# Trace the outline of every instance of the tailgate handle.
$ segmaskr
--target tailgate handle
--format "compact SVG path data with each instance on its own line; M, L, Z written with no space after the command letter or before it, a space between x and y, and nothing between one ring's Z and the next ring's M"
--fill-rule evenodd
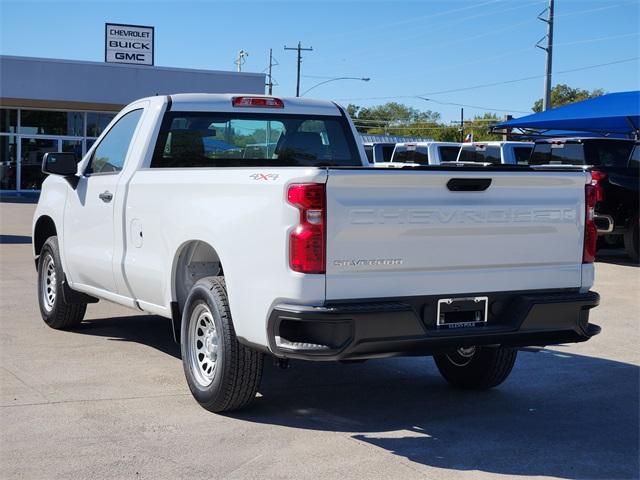
M493 180L490 178L451 178L447 183L447 188L451 191L483 191L487 190Z

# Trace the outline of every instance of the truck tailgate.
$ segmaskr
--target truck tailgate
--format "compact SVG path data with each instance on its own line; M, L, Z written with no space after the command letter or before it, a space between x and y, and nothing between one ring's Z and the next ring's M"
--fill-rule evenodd
M330 169L327 183L327 241L326 296L328 300L367 298L389 298L402 296L491 292L580 287L583 243L585 174L577 172L422 170L418 171L367 169L352 170ZM462 188L473 188L490 179L490 185L484 191L451 191L446 184L452 180L454 188L465 183Z

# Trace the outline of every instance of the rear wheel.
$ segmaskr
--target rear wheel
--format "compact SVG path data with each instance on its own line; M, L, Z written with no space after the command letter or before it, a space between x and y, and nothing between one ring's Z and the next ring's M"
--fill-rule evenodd
M198 281L192 288L187 299L182 317L181 346L183 366L188 385L194 397L204 408L213 412L221 412L242 409L254 400L261 380L263 363L263 354L244 346L238 342L231 318L224 277L208 277Z
M635 262L638 262L640 259L639 248L640 248L639 241L639 235L640 219L637 213L632 219L627 228L624 234L624 244L627 255Z
M80 324L85 316L87 303L68 303L63 292L64 287L64 274L61 264L58 245L56 236L51 236L43 245L38 262L38 298L41 315L46 324L55 329L70 329Z
M515 363L517 352L515 348L497 347L467 347L443 354L433 355L436 365L442 376L453 386L457 388L482 390L491 388L500 384L508 377Z

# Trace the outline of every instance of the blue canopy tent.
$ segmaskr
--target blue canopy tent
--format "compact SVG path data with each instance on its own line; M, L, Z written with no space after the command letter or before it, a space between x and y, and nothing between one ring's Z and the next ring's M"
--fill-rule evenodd
M551 131L562 131L565 137L568 130L577 135L583 136L587 134L598 136L608 136L621 138L637 138L640 134L640 91L631 91L607 94L579 102L519 118L510 120L493 125L492 130L519 129L526 133L536 130L540 135L548 135L554 133Z

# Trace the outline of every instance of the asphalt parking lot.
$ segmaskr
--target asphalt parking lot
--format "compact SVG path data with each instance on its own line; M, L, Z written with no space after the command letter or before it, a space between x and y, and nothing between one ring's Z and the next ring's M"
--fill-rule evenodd
M0 202L0 479L248 478L401 478L477 478L545 476L572 479L639 478L640 314L640 270L615 251L598 261L595 288L602 296L601 306L592 312L592 322L603 326L603 333L586 343L551 347L537 353L523 351L510 378L499 388L482 394L453 391L444 383L430 358L404 358L345 365L296 363L283 372L268 362L259 397L250 411L219 416L201 409L192 398L183 377L179 348L172 341L169 320L137 313L105 302L89 306L85 323L74 332L54 331L41 321L36 298L36 274L31 256L30 226L34 205Z

